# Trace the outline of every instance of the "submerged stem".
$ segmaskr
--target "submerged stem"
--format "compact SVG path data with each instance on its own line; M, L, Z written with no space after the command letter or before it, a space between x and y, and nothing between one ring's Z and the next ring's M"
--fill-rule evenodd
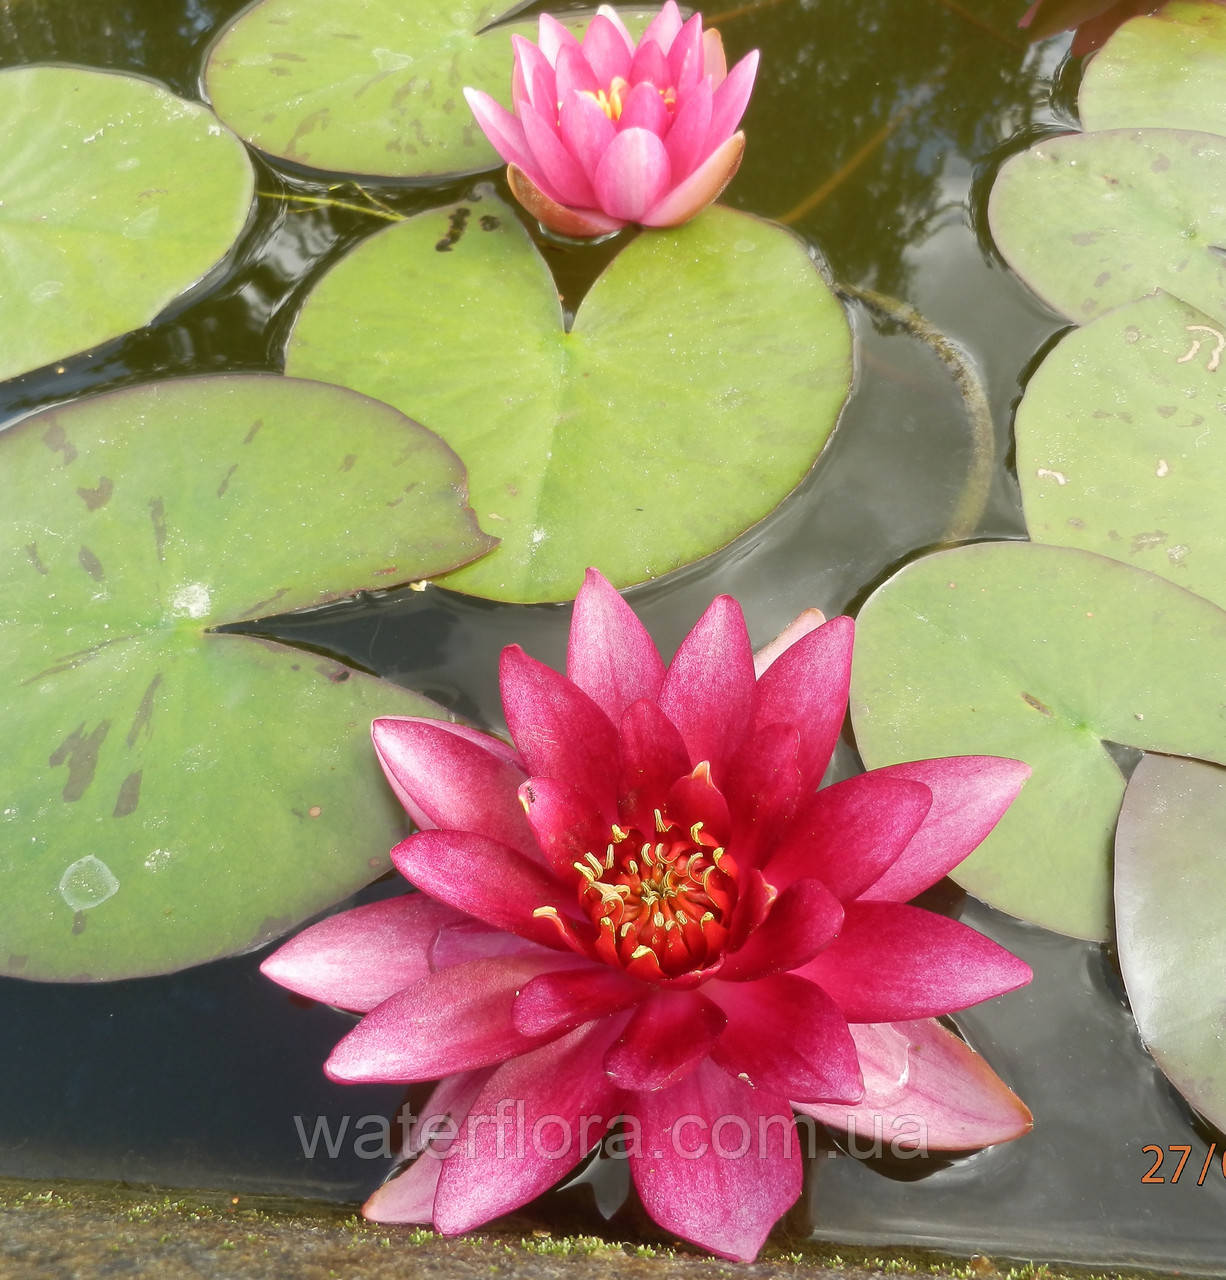
M330 197L317 197L289 192L258 191L257 195L265 198L316 206L323 206L355 212L389 221L404 221L406 217L378 201L366 191L362 192L373 204L362 205Z
M858 300L874 311L899 324L931 348L952 375L963 400L971 435L971 459L965 483L942 539L946 543L962 542L973 535L983 516L989 498L996 457L996 441L990 405L981 377L961 347L934 327L910 304L875 291L848 285L839 285L836 290L844 298Z

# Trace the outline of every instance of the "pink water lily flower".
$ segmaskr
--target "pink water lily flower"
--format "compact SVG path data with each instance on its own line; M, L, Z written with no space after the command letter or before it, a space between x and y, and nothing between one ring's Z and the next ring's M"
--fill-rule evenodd
M699 13L683 22L675 0L667 0L637 44L614 9L602 5L580 41L549 14L539 18L539 45L514 35L513 115L487 94L467 87L464 92L479 125L508 166L508 180L517 200L548 229L573 237L599 236L631 223L660 227L683 224L716 199L739 167L746 139L737 129L751 92L759 55L755 50L728 71L719 32L703 30Z
M750 1259L800 1192L802 1160L793 1110L910 1148L967 1149L1015 1138L1030 1128L1029 1112L973 1051L934 1020L1028 982L1027 965L966 925L907 903L973 850L1005 811L1029 771L1023 763L985 756L928 760L882 768L818 789L845 717L854 624L806 613L755 659L739 605L717 597L666 667L636 616L600 574L590 571L576 601L565 677L512 646L503 651L500 687L513 746L468 728L428 719L378 719L373 740L390 783L420 830L392 850L394 864L421 892L357 908L310 927L264 962L264 972L292 990L366 1015L335 1047L325 1070L337 1082L440 1082L405 1144L417 1161L374 1193L363 1211L378 1222L431 1222L446 1234L469 1230L541 1194L596 1146L614 1118L644 1207L667 1231L731 1259Z

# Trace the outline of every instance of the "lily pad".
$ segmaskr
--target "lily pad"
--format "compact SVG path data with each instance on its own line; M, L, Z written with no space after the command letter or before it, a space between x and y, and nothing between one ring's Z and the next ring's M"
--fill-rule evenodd
M253 145L272 156L315 169L394 178L438 178L482 171L502 163L472 118L461 92L465 85L482 89L509 105L512 62L511 34L536 38L536 20L487 27L525 7L519 3L507 10L503 0L457 0L443 7L428 0L363 0L362 4L338 5L332 0L258 0L236 16L211 47L204 68L204 89L221 118ZM646 15L624 14L632 30L645 26ZM587 20L571 16L566 25L580 34Z
M1016 414L1017 466L1028 529L1033 540L1085 548L1155 572L1226 607L1226 411L1222 389L1226 371L1226 325L1162 293L1111 311L1065 337L1032 376Z
M997 246L1010 265L1044 301L1079 324L1115 306L1132 301L1160 288L1211 315L1226 318L1226 208L1221 192L1226 162L1226 136L1164 129L1130 129L1050 138L1011 158L1000 170L989 200L989 222Z
M850 384L850 335L845 316L798 238L776 225L718 206L682 228L642 234L621 251L592 287L567 333L551 273L509 207L490 196L417 216L365 240L320 281L300 312L286 352L288 371L352 387L396 405L443 436L469 466L473 504L483 525L503 538L496 553L446 579L455 589L500 600L531 602L571 598L591 564L621 587L660 574L713 552L770 512L807 473L834 425Z
M44 980L98 980L169 971L261 944L380 874L403 823L368 746L368 721L376 714L443 714L428 701L319 657L239 635L207 633L210 626L333 599L364 587L387 586L464 562L490 546L464 503L464 470L443 443L392 409L341 389L266 375L185 379L125 389L34 414L0 435L0 582L6 603L0 622L0 677L7 689L4 751L0 758L0 972Z
M1138 16L1123 24L1089 64L1079 92L1078 105L1083 127L1093 130L1148 127L1171 128L1226 134L1226 6L1207 0L1169 0L1154 16Z
M1166 580L1107 558L1070 548L1018 542L976 544L924 557L900 571L869 598L859 616L851 704L857 746L869 769L913 759L965 754L999 755L1024 760L1034 771L1023 792L981 847L952 874L969 892L1004 911L1078 938L1106 938L1111 920L1111 845L1125 782L1105 743L1226 761L1226 612Z
M1226 896L1226 769L1200 761L1154 755L1141 760L1130 781L1121 812L1115 848L1115 896L1119 959L1131 1006L1143 1040L1166 1075L1189 1103L1219 1128L1226 1128L1226 987L1226 937L1219 912L1211 908Z
M0 377L5 379L75 353L148 323L173 299L204 276L225 255L245 226L252 200L254 176L244 147L205 107L179 98L158 83L127 75L62 66L32 66L0 70L0 119L9 122L0 134L0 258L5 264L0 300Z

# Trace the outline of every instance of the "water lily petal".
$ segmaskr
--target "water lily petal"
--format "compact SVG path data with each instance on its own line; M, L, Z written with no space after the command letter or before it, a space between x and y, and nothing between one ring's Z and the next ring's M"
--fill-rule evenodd
M726 1016L715 1003L696 991L671 991L657 990L636 1007L620 1038L611 1046L604 1058L604 1069L614 1083L625 1089L651 1091L669 1087L689 1075L706 1056L724 1028Z
M516 79L513 85L513 98L517 113L522 117L526 110L533 110L548 116L557 111L557 98L555 70L537 45L517 34L513 34L511 38L514 54Z
M549 953L557 948L547 948L519 936L464 915L458 920L443 925L436 934L428 952L429 970L436 971L473 960L508 955L535 954Z
M738 982L754 981L771 974L787 972L805 964L831 943L840 930L844 915L842 904L822 882L812 879L800 879L784 889L772 905L762 925L750 935L743 945L728 957L720 971L720 979Z
M721 145L683 181L672 188L660 202L647 212L640 221L644 226L665 227L680 225L694 217L715 200L735 175L744 153L745 134L738 132Z
M941 879L981 843L1010 805L1031 773L1029 766L1017 760L984 756L966 756L911 762L874 770L871 776L912 779L928 787L934 800L926 819L898 859L860 896L865 900L906 901Z
M558 103L565 103L572 91L594 95L602 87L578 46L563 46L559 52L555 72L555 85ZM590 101L592 105L605 114L593 97Z
M473 833L446 830L421 832L407 838L390 851L393 863L402 874L424 892L484 922L547 946L556 945L556 933L548 923L532 915L535 909L551 905L569 915L574 909L565 890L541 865L501 843Z
M616 133L616 126L593 96L585 92L571 91L561 99L559 128L566 147L578 160L589 180L593 180L600 160Z
M697 84L704 74L704 52L702 36L702 15L696 12L683 25L668 51L668 62L671 75L670 82L675 86L679 96L688 92Z
M639 43L640 50L645 44L653 44L659 47L662 52L667 53L680 30L683 24L679 9L674 0L666 0L660 11L645 29Z
M562 204L547 188L542 179L529 176L522 167L510 163L507 172L508 184L517 201L544 226L560 235L575 238L602 236L626 226L624 220L614 219L596 209L571 209Z
M675 781L669 792L667 806L669 814L685 829L691 829L696 822L701 822L705 831L726 847L731 837L732 823L727 801L711 779L709 766L703 761L692 772Z
M755 675L760 679L773 662L804 636L824 624L827 620L824 614L815 607L805 610L794 619L772 640L754 653Z
M596 1018L630 1008L649 995L649 988L609 966L593 965L588 967L545 974L528 982L514 1001L513 1018L516 1028L524 1035L559 1035Z
M609 837L609 827L599 822L586 796L567 784L552 778L531 778L520 787L519 795L544 858L558 880L564 884L575 883L574 863L590 852L602 854Z
M732 847L739 866L756 865L762 854L791 822L801 795L803 777L799 762L801 733L792 723L778 723L763 728L744 744L733 760L725 790L733 817Z
M727 1026L712 1051L712 1061L755 1088L797 1100L856 1102L864 1096L864 1083L847 1020L831 997L816 985L792 974L777 974L749 984L712 984L712 996L728 1016Z
M481 129L503 160L518 167L527 173L539 175L539 168L528 146L521 121L488 94L482 91L465 87L463 94Z
M514 793L527 776L522 767L492 745L496 740L471 732L458 734L454 727L435 720L410 718L378 718L372 724L372 739L383 771L415 823L422 829L441 827L472 831L487 835L534 857L537 844Z
M341 912L315 924L289 940L262 962L260 969L265 976L300 995L339 1007L365 1013L430 971L429 955L439 929L467 918L453 908L422 894L408 894Z
M802 877L820 878L841 901L851 901L895 862L921 827L932 806L932 793L924 784L878 770L865 773L824 788L803 801L786 837L775 846L762 872L779 889Z
M563 142L554 119L545 117L535 110L530 110L521 116L526 143L535 162L534 168L529 173L540 172L550 190L564 204L581 208L595 207L598 203L593 187L576 157L572 155Z
M971 1150L1016 1139L1031 1130L1032 1114L977 1053L933 1019L892 1023L852 1025L851 1032L865 1077L865 1097L855 1105L795 1102L797 1109L832 1127L862 1148L868 1139L884 1141L893 1152Z
M566 782L588 796L600 817L609 823L615 819L614 778L609 764L616 757L617 733L611 721L589 697L566 678L528 656L517 646L508 646L501 655L500 684L505 715L512 737L531 774L551 777Z
M621 719L618 754L619 766L619 820L625 825L634 825L648 831L653 830L653 809L661 807L676 780L689 773L689 761L685 745L678 730L655 702L644 699L629 705Z
M631 66L629 81L632 85L646 82L658 87L668 85L671 78L666 53L658 44L644 37L637 47Z
M855 624L848 617L832 619L798 640L770 666L758 683L752 740L774 723L796 724L801 734L798 762L803 790L810 790L818 785L836 745L846 712Z
M629 53L633 53L636 42L624 23L616 9L608 5L603 4L597 7L597 13L607 19L615 28L621 36Z
M632 88L623 101L622 111L618 123L619 129L644 128L662 138L668 130L671 117L661 95L655 86L649 83L640 83Z
M618 133L601 158L593 183L598 206L611 216L629 221L636 221L659 200L670 184L670 172L667 153L658 135L641 128L628 128Z
M560 1179L598 1142L617 1111L617 1092L599 1065L608 1043L619 1027L615 1018L574 1030L564 1038L506 1062L491 1075L475 1101L444 1164L435 1199L434 1225L447 1235L467 1231L525 1203Z
M630 70L632 51L627 45L621 31L605 14L598 12L589 25L581 42L583 55L591 67L598 81L604 85L610 85L615 77L626 78Z
M959 922L913 907L892 903L847 903L843 928L833 944L797 972L822 986L834 998L850 1022L880 1022L932 1017L963 1009L1021 986L1032 978L1029 966L996 943Z
M717 29L712 28L703 31L704 74L711 78L712 88L716 88L723 82L727 75L726 57L721 34Z
M670 1089L636 1095L626 1108L640 1121L642 1152L631 1155L632 1174L645 1209L665 1230L721 1256L738 1261L752 1261L775 1222L799 1197L802 1181L801 1154L792 1123L790 1104L781 1096L754 1089L706 1061L688 1077Z
M329 1078L339 1082L398 1083L431 1080L456 1072L500 1062L536 1047L542 1038L522 1036L515 1028L511 1012L516 993L528 980L542 973L584 962L560 953L478 960L425 975L373 1009L336 1045L324 1068Z
M543 13L538 18L538 44L550 64L556 67L561 49L565 47L571 47L578 50L580 46L575 36L564 26L549 14Z
M680 731L689 751L692 766L707 760L717 783L722 785L721 766L728 762L739 746L753 708L755 685L751 644L739 604L727 595L716 598L681 644L667 670L659 699L660 705Z
M666 668L647 630L615 588L594 569L589 569L575 601L567 653L567 674L617 725L630 703L658 697Z
M736 129L747 106L753 87L760 55L755 49L738 61L715 91L709 139L709 146L715 147L731 136Z
M712 107L712 91L708 83L700 82L678 107L670 129L664 137L674 184L684 181L704 158Z

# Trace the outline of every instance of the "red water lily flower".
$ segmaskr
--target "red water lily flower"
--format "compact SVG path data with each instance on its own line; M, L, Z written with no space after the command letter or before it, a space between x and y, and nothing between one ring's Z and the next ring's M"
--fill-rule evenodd
M853 632L851 619L805 614L755 660L739 605L716 598L666 669L642 624L606 580L590 571L576 601L565 677L511 646L503 652L500 687L513 745L461 726L424 719L376 720L373 740L391 785L421 830L393 849L393 863L421 892L361 907L315 924L264 962L265 973L296 992L366 1014L332 1053L325 1070L337 1082L442 1081L422 1114L433 1119L410 1130L406 1150L420 1158L371 1197L363 1212L381 1222L431 1222L447 1234L473 1228L545 1191L597 1144L615 1117L643 1205L666 1230L731 1259L750 1259L801 1189L801 1156L792 1109L841 1126L865 1120L913 1147L971 1148L1014 1138L1029 1129L1030 1114L974 1052L932 1019L1011 990L1030 979L1027 965L966 925L905 903L963 859L999 820L1029 771L1017 761L972 756L893 765L818 789L845 717Z
M514 35L513 115L486 93L466 88L465 95L480 127L508 165L508 181L518 201L545 226L567 236L588 237L612 232L631 222L660 227L677 225L691 219L719 195L739 167L746 139L737 129L752 88L759 56L755 50L728 72L719 32L703 31L701 14L683 22L675 0L668 0L636 44L615 10L603 5L580 41L548 14L539 18L539 45Z

